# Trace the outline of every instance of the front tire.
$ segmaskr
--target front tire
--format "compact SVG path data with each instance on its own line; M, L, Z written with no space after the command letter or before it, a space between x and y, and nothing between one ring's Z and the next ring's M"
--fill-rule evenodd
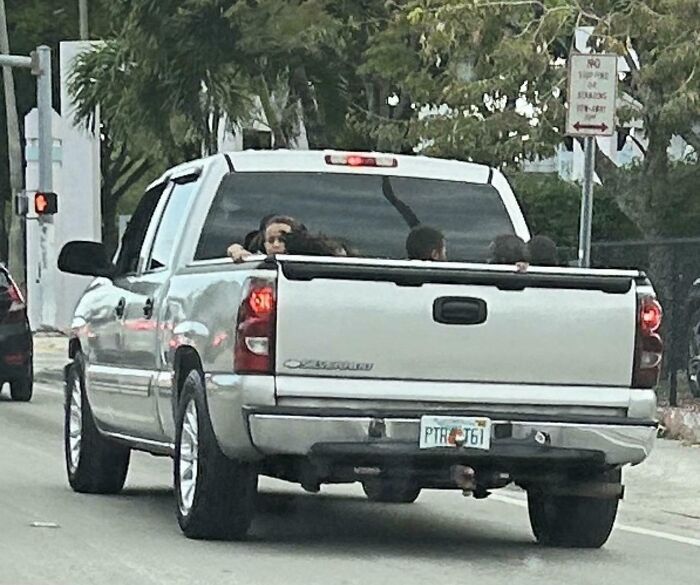
M82 493L103 494L117 494L123 487L129 466L130 450L103 437L97 428L86 396L84 380L84 368L81 356L77 355L69 368L66 383L64 430L64 447L67 472L69 483L74 491Z
M252 465L230 459L221 451L211 426L201 373L192 370L185 380L177 414L174 478L177 518L181 529L186 536L193 539L232 540L242 539L246 536L254 515L257 490L257 473Z
M402 479L393 479L376 478L365 480L362 484L363 490L370 501L374 502L404 504L413 503L419 496L421 489L408 480Z
M528 507L531 526L538 543L546 546L576 548L600 548L609 539L617 513L619 498L599 498L576 496L563 496L548 494L544 491L536 490L528 490ZM620 482L620 472L616 471L611 481Z

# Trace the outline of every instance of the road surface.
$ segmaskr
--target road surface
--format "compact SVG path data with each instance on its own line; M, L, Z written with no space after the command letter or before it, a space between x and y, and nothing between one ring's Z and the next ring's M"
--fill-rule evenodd
M59 385L40 383L30 404L11 403L5 390L0 398L0 585L243 584L382 584L445 583L546 585L550 583L637 585L641 583L687 584L697 582L700 563L700 517L694 517L700 500L700 484L680 501L681 509L664 514L652 502L663 496L673 503L673 494L645 494L642 486L649 483L638 466L620 516L620 525L604 549L596 551L556 550L540 547L533 542L521 493L510 491L481 502L455 492L425 491L413 506L369 504L356 486L333 486L314 496L287 484L263 479L259 513L247 543L194 542L182 537L174 517L170 460L137 453L133 457L126 489L119 496L89 496L71 493L65 478L62 444L62 399ZM660 476L658 463L647 468L648 477ZM694 457L700 461L700 449L688 449ZM635 504L635 484L643 503ZM668 453L681 447L670 445Z

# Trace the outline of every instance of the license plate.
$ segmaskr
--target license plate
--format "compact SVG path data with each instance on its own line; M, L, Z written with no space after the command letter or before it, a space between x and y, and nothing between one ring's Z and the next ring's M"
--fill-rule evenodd
M491 420L483 417L455 417L433 416L421 416L419 448L423 449L445 447L455 448L460 447L486 450L490 449L491 427Z

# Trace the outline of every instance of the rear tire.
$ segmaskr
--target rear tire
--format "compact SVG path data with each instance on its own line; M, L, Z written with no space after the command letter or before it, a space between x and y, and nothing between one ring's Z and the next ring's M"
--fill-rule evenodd
M397 480L393 479L380 478L364 480L362 486L365 493L368 499L373 502L405 504L412 503L420 496L421 489L408 480L402 479Z
M103 494L115 494L121 491L125 482L130 458L130 449L115 443L102 436L96 426L85 391L83 359L78 354L69 368L66 383L64 429L64 446L67 472L69 483L74 491L82 493Z
M13 401L22 402L27 402L31 400L33 393L33 377L31 373L22 378L9 381L10 387L10 394Z
M599 548L605 544L612 530L616 516L619 498L599 498L551 495L539 490L528 490L528 507L531 526L538 543L546 546L576 548ZM620 473L618 469L608 481L620 481Z
M243 539L247 534L254 515L257 492L257 470L250 464L230 459L221 451L211 426L201 373L192 370L185 380L177 414L175 455L174 460L174 481L178 522L184 534L191 539L232 540Z

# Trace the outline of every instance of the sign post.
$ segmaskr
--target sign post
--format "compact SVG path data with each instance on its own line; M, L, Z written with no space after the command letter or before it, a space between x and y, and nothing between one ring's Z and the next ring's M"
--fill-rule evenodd
M591 233L593 205L593 185L595 154L595 136L612 136L615 130L616 93L617 83L617 54L588 54L576 53L569 56L568 103L566 130L567 135L584 138L584 173L580 223L578 259L580 267L590 267Z

